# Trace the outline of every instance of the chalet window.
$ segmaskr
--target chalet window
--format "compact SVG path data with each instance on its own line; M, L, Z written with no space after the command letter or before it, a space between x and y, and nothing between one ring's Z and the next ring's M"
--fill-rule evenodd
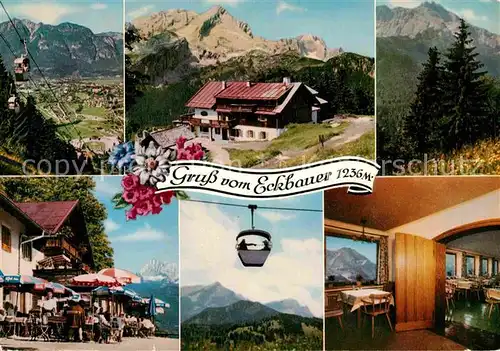
M266 132L261 131L259 137L260 135L260 139L265 140L267 136L266 133Z
M325 238L325 283L337 286L354 285L360 275L364 284L376 284L377 280L379 246L378 241L373 242L362 240L356 240L346 237L327 235ZM357 262L365 262L362 267L358 267Z
M220 128L213 128L215 129L215 133L216 135L220 135L221 133Z
M1 227L2 243L2 249L5 251L10 253L12 250L12 237L10 229L2 225Z
M247 137L250 138L254 138L254 132L252 130L248 130L247 133Z
M32 260L32 243L24 243L26 244L22 244L22 255L23 259L29 262L33 261Z
M467 276L474 276L475 274L475 258L472 256L466 256L466 270Z
M209 132L209 128L207 127L202 127L204 126L200 127L200 131L203 133L207 133Z
M498 260L494 260L493 263L493 275L497 275L498 273Z
M446 273L447 277L452 277L457 275L456 272L456 254L452 253L446 253Z
M206 116L204 117L208 116L208 112L206 111L201 111L201 116Z
M481 263L481 275L487 275L488 273L488 259L486 258L482 258Z

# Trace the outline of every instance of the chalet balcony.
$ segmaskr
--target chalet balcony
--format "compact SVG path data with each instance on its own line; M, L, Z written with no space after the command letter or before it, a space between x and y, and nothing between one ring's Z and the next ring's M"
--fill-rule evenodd
M47 240L43 251L46 256L52 256L56 255L65 254L69 256L70 258L79 260L80 262L82 259L82 253L72 244L64 238L52 238Z

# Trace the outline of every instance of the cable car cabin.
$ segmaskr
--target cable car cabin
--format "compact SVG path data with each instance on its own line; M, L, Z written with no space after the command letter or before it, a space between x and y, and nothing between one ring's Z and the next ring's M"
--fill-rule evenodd
M14 63L15 67L15 80L19 82L24 82L28 80L28 74L30 70L30 65L29 58L23 55L19 58L15 59Z
M255 229L249 229L251 230L246 230L239 233L236 239L237 243L236 248L240 259L244 267L262 267L266 261L271 251L272 246L271 235L266 231Z
M21 112L20 111L20 100L17 96L13 96L8 99L8 107L10 110L14 110L17 113Z

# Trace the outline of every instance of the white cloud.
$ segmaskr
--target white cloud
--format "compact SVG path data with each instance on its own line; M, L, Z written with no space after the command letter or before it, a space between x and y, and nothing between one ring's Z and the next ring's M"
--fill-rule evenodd
M94 10L104 10L108 8L107 4L100 3L98 2L99 3L95 3L91 5L90 4L90 8Z
M478 15L471 9L464 9L458 12L465 19L469 21L487 21L488 19L488 17L486 16L482 16Z
M221 5L221 6L226 5L234 7L245 1L246 0L206 0L207 3Z
M17 16L23 16L28 18L34 21L38 21L47 24L58 24L58 21L64 16L73 13L81 12L84 8L77 6L73 6L51 2L50 2L36 3L25 3L11 6L10 10Z
M390 0L390 5L393 7L416 8L415 7L419 6L422 2L423 1L415 0Z
M166 232L154 229L148 224L147 224L142 228L133 233L128 234L121 236L112 237L111 240L114 242L124 242L147 241L158 241L167 240L168 237Z
M104 222L105 229L107 233L110 233L119 229L120 227L120 225L112 220L108 218Z
M132 19L134 19L145 15L151 12L155 7L154 5L149 5L147 6L142 7L129 11L127 14L128 17Z
M183 286L203 284L209 284L217 281L226 287L242 295L251 300L263 303L290 298L297 300L301 304L307 306L315 316L321 317L323 313L323 305L322 296L315 296L311 294L312 289L322 291L323 283L323 260L322 229L319 223L316 234L313 227L309 228L310 238L305 240L293 239L287 239L287 232L278 226L272 231L273 241L281 245L283 252L272 251L264 267L260 268L243 268L239 260L235 248L237 234L243 229L235 218L225 214L216 206L190 202L181 202L180 209L181 280Z
M121 186L121 176L97 176L92 178L95 182L95 192L100 194L109 196L111 200L111 198L118 193L121 193L123 190Z
M272 212L268 210L263 210L260 212L256 212L262 217L273 223L276 222L291 220L295 218L296 217L294 214L290 213L279 212L277 211Z
M295 5L291 4L288 3L283 0L279 0L276 8L276 12L279 16L282 12L288 11L295 12L301 12L306 11L306 9Z

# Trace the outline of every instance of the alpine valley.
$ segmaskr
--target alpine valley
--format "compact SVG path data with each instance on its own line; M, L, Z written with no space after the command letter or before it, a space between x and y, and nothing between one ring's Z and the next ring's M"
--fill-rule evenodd
M207 81L283 82L283 78L290 78L292 82L301 82L317 91L319 96L328 102L321 107L321 120L331 119L340 114L350 114L353 118L362 115L366 118L358 120L355 135L348 138L350 142L357 142L364 134L367 140L373 136L374 126L374 62L373 58L346 51L341 47L330 48L323 39L313 34L307 34L276 40L272 40L255 35L249 24L232 16L228 10L220 6L215 6L202 13L178 9L171 9L135 19L128 23L125 37L127 46L126 57L127 85L127 137L132 138L143 130L147 131L170 128L173 121L189 112L186 103ZM287 134L275 140L280 143L280 150L271 150L272 146L255 150L223 150L232 159L244 160L242 167L264 166L274 168L274 160L279 154L293 162L302 151L308 159L321 156L313 148L319 144L318 135L324 132L330 139L341 134L347 123L336 129L322 123L311 129L311 141L305 142L303 147L287 139ZM361 152L367 157L373 158L373 149L365 147ZM334 150L325 148L323 158ZM291 156L282 153L289 145ZM290 126L289 139L293 137L293 126Z
M265 303L251 301L231 290L218 282L205 286L187 286L181 288L182 322L182 350L217 350L230 348L234 350L246 350L257 347L261 350L288 349L321 349L323 323L321 319L314 317L307 307L299 304L296 300L290 299Z
M169 304L171 308L166 308L164 314L160 314L155 317L156 325L160 332L173 336L179 336L179 295L178 272L178 267L176 263L170 263L164 262L154 259L145 264L138 274L142 279L142 283L132 284L127 286L143 297L150 297L151 295Z

